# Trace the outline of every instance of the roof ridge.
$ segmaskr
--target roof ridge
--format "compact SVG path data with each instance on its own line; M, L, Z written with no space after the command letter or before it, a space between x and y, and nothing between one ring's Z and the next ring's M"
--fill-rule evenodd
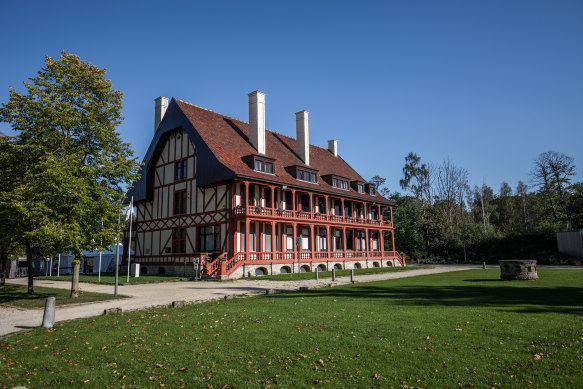
M175 98L174 99L176 100L189 105L206 111L222 116L226 118L244 123L249 124L249 123L242 120L231 117L218 112L214 111L210 109L199 106L182 100Z
M228 116L210 109L199 106L195 104L190 103L180 99L176 98L173 97L173 99L197 108L216 114L232 120L235 120L246 124L249 125L249 122L248 122ZM298 139L273 130L270 130L266 128L266 131L268 131L274 134L276 134L287 137L294 140ZM313 146L324 150L329 151L329 149L313 144L310 143L310 146Z

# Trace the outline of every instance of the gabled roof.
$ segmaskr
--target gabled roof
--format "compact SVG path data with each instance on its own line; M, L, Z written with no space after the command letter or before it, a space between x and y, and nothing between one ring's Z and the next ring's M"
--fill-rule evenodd
M189 136L197 150L198 163L197 170L197 185L206 185L236 178L247 178L292 187L306 189L387 204L394 204L379 194L372 196L367 193L359 193L351 188L349 191L333 187L320 178L317 184L297 180L285 169L293 165L306 166L296 152L296 139L273 131L266 130L266 157L275 159L275 175L255 171L246 163L244 157L258 153L249 141L249 123L241 121L176 99L172 99L144 160L146 172L149 165L155 164L156 145L163 139L165 134L177 128L182 128ZM366 181L339 156L336 157L327 149L310 144L310 163L309 168L318 170L320 176L333 175L345 177L353 181ZM138 200L145 196L145 173L141 178L128 195L134 195Z

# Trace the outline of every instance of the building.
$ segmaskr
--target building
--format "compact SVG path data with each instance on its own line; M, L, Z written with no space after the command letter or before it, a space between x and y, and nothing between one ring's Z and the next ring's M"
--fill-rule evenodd
M394 248L392 216L393 203L380 195L373 184L367 182L339 156L337 140L330 140L326 149L309 144L308 111L296 112L296 139L265 129L265 94L256 91L249 94L249 124L179 100L160 97L155 100L155 133L145 158L141 176L127 195L133 198L136 214L132 235L135 239L135 254L131 260L141 264L142 274L181 274L187 269L192 272L197 259L203 265L208 275L220 277L240 277L250 274L254 275L347 268L397 266L406 264Z

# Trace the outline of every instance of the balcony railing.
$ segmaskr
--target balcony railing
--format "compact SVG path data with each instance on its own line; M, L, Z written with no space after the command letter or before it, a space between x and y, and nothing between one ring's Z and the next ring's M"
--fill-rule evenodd
M284 210L251 206L247 208L243 207L238 207L234 208L232 214L234 217L247 216L264 217L291 220L304 221L308 220L346 224L364 226L369 226L392 227L392 223L390 221L386 221L375 219L370 219L350 217L300 211Z

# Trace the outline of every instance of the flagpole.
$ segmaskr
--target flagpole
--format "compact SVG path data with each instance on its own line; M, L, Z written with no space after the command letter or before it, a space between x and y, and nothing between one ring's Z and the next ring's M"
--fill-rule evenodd
M116 235L116 256L115 277L114 296L117 297L118 293L119 268L119 229L121 217L121 213L119 213L118 216L118 231Z
M131 235L132 231L133 211L133 195L131 198L130 207L128 211L129 212L130 220L129 236L128 245L128 264L127 279L128 284L129 282L130 274L131 254Z

